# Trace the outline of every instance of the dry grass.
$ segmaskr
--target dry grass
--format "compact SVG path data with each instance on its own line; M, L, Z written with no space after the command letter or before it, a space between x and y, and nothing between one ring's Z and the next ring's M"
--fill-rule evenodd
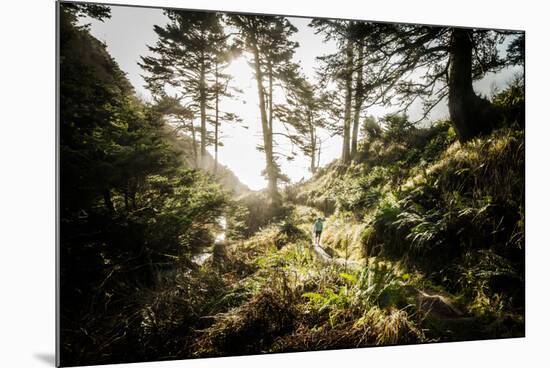
M394 309L386 311L373 307L360 318L344 321L334 326L322 322L313 326L304 324L299 327L291 334L278 339L270 351L282 352L295 351L318 350L375 346L382 346L423 342L427 340L422 332L415 324L405 310Z
M363 259L363 234L367 226L365 223L356 221L350 217L336 216L332 216L326 223L321 239L322 247L329 247L335 250L338 256L342 258L358 261Z
M289 300L283 298L278 294L268 290L264 290L242 306L223 314L216 316L216 321L213 325L202 332L194 345L195 356L209 356L236 355L266 352L276 338L291 331L295 320L295 312Z

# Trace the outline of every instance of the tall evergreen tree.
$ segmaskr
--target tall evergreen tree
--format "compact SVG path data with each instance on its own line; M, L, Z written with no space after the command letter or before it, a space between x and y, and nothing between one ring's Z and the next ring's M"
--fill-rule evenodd
M292 133L288 129L288 134L284 134L309 158L309 169L311 173L315 173L319 165L319 159L321 152L321 139L318 134L320 129L327 127L327 113L329 110L329 101L326 95L317 89L302 76L297 75L287 82L288 87L287 92L286 104L278 106L274 115L282 122L289 125L292 129Z
M297 30L287 18L278 16L265 16L233 15L229 17L231 24L236 28L240 45L250 56L250 63L254 70L258 94L263 140L262 150L265 154L266 165L265 172L268 182L268 191L273 205L278 206L281 200L277 185L279 179L284 178L277 163L277 154L274 150L274 117L275 107L274 98L276 81L283 79L288 65L298 44L292 41L291 37Z
M193 111L189 108L183 105L182 106L181 98L164 95L156 99L155 109L164 116L167 122L174 126L174 132L177 134L183 131L187 133L191 136L192 147L193 165L196 169L199 167L198 146L196 135L196 128L193 121Z
M424 105L424 113L421 119L425 118L438 103L447 99L450 117L459 138L463 142L491 130L499 119L489 102L475 93L473 87L473 82L480 79L488 73L497 71L509 64L513 58L506 60L500 55L498 47L508 37L521 38L521 34L512 32L480 29L471 29L448 27L406 25L380 25L370 32L365 41L370 50L368 63L376 70L376 79L374 83L378 88L378 97L387 102L397 100L402 109L406 109L419 99Z
M318 57L321 62L321 67L319 71L321 79L325 84L334 81L344 97L343 107L344 109L342 129L343 140L341 158L343 163L349 162L356 150L360 112L364 97L363 74L363 56L364 44L359 40L358 31L358 23L354 21L340 21L321 19L313 19L309 26L315 28L315 32L323 34L325 42L331 40L336 41L338 49L335 53Z
M213 98L211 89L208 84L208 75L213 72L219 77L216 71L220 63L220 55L225 47L226 36L221 23L221 15L216 13L200 12L191 12L176 10L165 10L165 14L171 22L163 27L156 25L154 29L159 38L155 45L148 48L155 56L142 57L141 67L150 74L145 78L149 88L153 93L162 94L171 89L175 89L184 99L188 99L193 102L192 107L200 118L200 161L202 166L202 159L206 154L206 149L209 142L207 127L208 116L207 111L208 101Z
M60 117L60 235L61 365L89 365L128 361L127 352L132 351L133 359L150 359L152 354L146 350L147 343L139 333L143 326L134 316L139 315L139 307L132 303L153 287L155 279L167 268L176 269L189 262L189 256L211 241L210 228L225 208L225 195L217 183L213 183L198 171L188 169L178 157L182 155L165 138L165 123L161 104L148 105L138 99L124 73L107 51L106 45L92 36L87 26L78 25L80 16L89 15L104 19L108 17L110 8L67 3L60 4L60 83L59 87ZM155 346L155 354L169 355L171 347ZM175 104L170 112L183 117L185 110ZM145 347L138 352L131 350L137 346ZM101 318L96 318L100 310Z
M209 91L211 96L209 108L213 111L208 120L214 127L212 142L214 146L214 164L213 171L216 175L218 167L218 155L219 147L224 144L220 141L221 126L221 122L230 123L241 122L242 120L233 112L221 111L220 104L221 100L235 98L237 93L243 93L240 89L229 85L233 77L225 72L231 61L240 54L240 50L235 45L228 43L228 37L223 37L216 40L215 52L213 63L214 65L209 82Z

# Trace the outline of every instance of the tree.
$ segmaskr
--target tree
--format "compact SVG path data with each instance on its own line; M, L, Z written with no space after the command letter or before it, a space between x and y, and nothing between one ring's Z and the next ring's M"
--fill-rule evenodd
M352 107L353 89L352 91L353 69L353 42L350 37L346 40L345 53L346 57L345 58L344 78L345 84L345 101L344 124L343 146L342 151L342 162L347 163L350 159L350 135Z
M150 74L145 79L149 88L154 94L167 94L166 89L175 88L182 98L190 99L193 103L191 107L197 110L200 120L200 164L206 153L206 148L208 144L207 119L207 105L212 96L207 81L208 73L214 73L219 77L218 70L222 55L226 46L225 41L228 36L224 34L220 15L216 13L198 12L191 12L176 10L165 10L165 14L171 22L164 27L156 26L154 29L159 38L155 46L149 46L149 50L153 52L155 56L142 57L141 67ZM213 90L219 92L219 87Z
M230 61L238 55L241 51L234 45L229 45L226 37L217 39L216 51L214 58L213 79L210 84L210 94L212 95L213 105L210 110L214 110L214 116L210 116L209 120L214 127L214 135L213 139L214 149L214 166L213 171L216 175L218 167L218 148L223 144L220 140L220 129L221 121L228 123L243 121L234 113L230 112L224 112L220 111L220 100L223 98L233 98L236 96L231 92L238 93L243 92L237 88L229 86L232 76L223 72L229 65Z
M62 15L65 19L70 21L73 27L76 27L76 19L86 16L102 21L111 17L111 10L108 6L92 4L80 3L64 3L61 9ZM88 28L87 24L84 28Z
M320 80L323 85L327 85L331 81L336 82L338 88L343 91L344 99L343 106L344 110L342 134L343 138L341 160L345 163L350 160L350 141L351 137L353 89L354 55L353 22L347 21L319 19L313 19L309 25L315 29L315 34L323 33L325 42L331 40L336 41L339 50L335 53L317 58L322 64L319 72L320 76Z
M189 264L191 255L212 241L209 228L223 212L226 198L220 186L199 171L186 168L179 152L168 143L165 136L165 119L168 113L183 118L185 109L177 104L147 104L137 98L126 76L106 50L106 45L94 38L87 27L78 25L78 18L90 8L76 4L61 3L60 8L60 82L59 87L60 117L60 276L62 365L86 365L120 361L133 346L148 346L139 333L142 327L140 320L129 316L139 315L139 304L128 304L128 300L136 300L154 287L154 281L162 269ZM108 8L91 8L102 16L108 15ZM145 359L151 355L144 349L139 355ZM93 318L97 311L101 311L102 318Z
M155 109L166 118L167 122L175 127L174 132L177 134L182 131L187 132L191 135L192 143L192 151L194 167L199 168L198 145L196 137L196 128L193 121L193 111L188 107L183 106L179 97L173 97L166 95L164 95L157 99Z
M323 34L325 42L330 40L337 41L338 52L317 58L322 63L319 72L322 83L326 85L331 81L336 82L336 88L344 97L343 104L343 122L341 132L343 138L342 153L341 158L343 162L348 162L356 155L360 121L363 110L378 103L381 98L372 95L377 84L373 79L374 73L368 62L367 54L370 50L367 46L366 38L377 26L376 24L356 21L338 21L322 19L313 19L309 26L315 28L315 32ZM372 99L365 107L365 101Z
M75 4L61 7L60 20L60 128L61 181L67 185L61 203L61 212L67 215L81 211L89 212L98 194L103 198L105 207L109 212L113 211L111 192L113 182L117 181L118 173L112 162L104 159L112 150L108 148L106 138L117 126L119 114L127 113L129 101L125 98L132 90L124 75L107 52L104 45L90 36L87 27L76 26L79 17L87 15L101 19L108 18L110 9L82 6ZM83 160L78 157L88 158Z
M329 109L327 95L323 94L310 83L302 76L296 76L287 81L288 87L287 92L286 105L281 105L276 108L275 116L282 122L291 126L294 132L286 134L292 143L296 144L305 155L309 158L310 162L309 169L311 173L315 173L319 165L319 159L321 152L321 140L318 134L318 129L327 127L327 122L326 113Z
M357 44L356 49L358 50L357 54L358 60L357 59L356 76L356 84L354 98L354 107L353 126L351 134L350 155L352 157L356 156L357 150L357 144L359 127L359 123L362 105L364 100L363 70L364 45L361 41Z
M499 54L498 45L502 44L507 37L515 33L491 30L409 25L385 25L375 26L365 39L369 50L367 63L372 66L377 77L373 84L377 90L378 98L385 103L397 100L403 111L418 99L424 103L424 114L421 120L439 103L447 98L450 116L458 136L462 142L491 130L497 118L488 101L476 95L473 89L473 81L480 79L487 73L503 68L507 63Z
M372 33L377 31L378 24L363 22L354 22L350 32L350 36L355 45L355 51L356 55L354 64L355 82L354 93L353 97L354 101L353 110L353 125L351 133L350 153L351 159L357 154L359 129L362 111L379 103L381 96L376 96L376 79L377 71L371 66L369 56L370 48L367 47L367 37Z
M524 65L525 61L525 33L522 32L513 39L510 43L507 49L507 57L509 64L514 65Z
M279 179L285 179L276 161L278 153L274 151L274 114L275 110L274 95L275 83L283 78L285 68L290 62L295 49L299 45L295 42L291 41L291 37L297 30L286 18L278 16L258 16L230 15L229 21L237 30L240 47L250 55L250 64L254 70L258 93L259 105L263 137L263 144L259 148L265 153L266 165L265 172L268 182L268 192L273 206L278 207L281 200L277 185Z

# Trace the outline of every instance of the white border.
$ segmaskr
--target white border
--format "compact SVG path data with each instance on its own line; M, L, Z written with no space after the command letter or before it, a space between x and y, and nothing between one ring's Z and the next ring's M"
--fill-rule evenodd
M520 339L345 350L311 353L303 353L121 365L116 367L255 367L308 366L331 367L344 364L349 366L466 367L515 367L546 360L543 349L548 345L548 291L546 265L550 259L546 228L548 203L548 145L549 133L547 91L550 86L547 67L549 58L547 12L541 2L524 2L501 0L464 0L451 2L418 0L368 1L339 0L335 1L312 1L280 0L269 2L245 0L128 0L131 4L315 16L501 28L525 29L527 33L527 318L527 338ZM0 367L19 367L52 366L54 347L54 280L55 206L54 165L55 161L54 96L55 4L53 0L2 1L0 6L1 22L0 90L1 96L0 155L2 175L0 179L0 241L1 257L0 274L2 297L0 305ZM120 4L126 1L110 0Z

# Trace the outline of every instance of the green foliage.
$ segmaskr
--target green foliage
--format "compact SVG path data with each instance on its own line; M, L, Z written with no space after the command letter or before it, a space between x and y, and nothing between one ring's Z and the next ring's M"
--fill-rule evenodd
M247 238L250 231L248 224L250 217L249 209L238 201L231 201L229 204L225 213L227 223L226 236L230 241L236 241L243 240Z
M352 259L358 261L362 260L363 256L363 249L362 236L365 226L363 223L356 221L349 213L334 215L327 219L325 227L321 239L324 249L333 256L338 256L347 259Z
M523 301L523 292L521 286L524 281L522 274L523 269L518 269L516 265L508 259L497 254L494 250L488 249L467 252L463 257L463 261L458 265L456 270L459 276L458 281L463 291L465 291L466 295L476 301L472 306L473 309L482 314L495 312L490 307L491 293L495 293L500 299L507 298L509 303L516 303L508 306L514 308L520 307ZM490 305L483 305L486 303Z
M427 137L428 141L423 150L422 157L426 162L432 162L440 157L447 147L457 140L456 132L452 126L448 121L440 121L435 123L431 129L427 131Z
M386 183L386 179L388 175L387 168L378 166L373 168L367 175L354 177L351 174L349 179L340 181L342 184L338 191L336 199L338 207L341 211L348 211L353 212L358 219L363 217L364 211L376 205L382 195L383 188Z
M181 171L179 175L170 178L159 176L153 176L148 178L139 202L147 203L146 207L142 207L137 215L140 219L146 211L154 215L147 219L146 241L152 244L162 244L164 249L175 255L200 249L201 245L209 242L209 231L202 226L206 224L212 224L222 215L225 203L225 196L218 184L213 184L199 172L193 171ZM132 211L129 218L136 216Z
M515 322L505 322L509 328L488 330L484 332L490 335L497 334L513 335L521 331L521 322L517 322L517 317L523 313L523 280L520 276L524 271L523 248L523 197L524 193L523 160L523 135L521 131L502 130L494 133L489 139L475 141L461 147L452 145L417 177L409 179L390 203L380 204L376 211L366 243L368 249L379 247L383 255L404 260L410 265L428 273L431 279L452 291L462 293L472 313L488 318L487 324L512 318Z
M403 114L391 114L384 116L381 120L381 124L383 128L383 135L386 141L394 141L401 142L407 139L413 133L416 128L408 119L407 115Z
M279 231L277 235L277 243L281 245L291 242L302 240L308 240L308 234L301 229L296 225L298 221L296 217L290 216L286 216L284 220L280 222L279 227Z
M507 50L508 64L513 65L525 65L525 32L519 32L508 46Z
M493 96L492 101L493 104L502 111L503 118L504 122L503 125L521 127L522 129L525 125L525 88L523 75L516 75L508 87Z
M524 140L521 120L524 102L521 78L517 78L509 87L493 97L493 103L500 109L505 126L512 126L494 131L491 135L459 145L454 129L448 122L438 122L428 129L411 126L403 115L387 116L380 131L371 127L372 132L365 134L357 160L346 168L334 163L296 190L296 197L330 195L337 199L337 213L330 218L342 218L353 214L354 222L363 223L359 238L365 256L379 256L389 259L402 261L409 269L425 274L431 286L436 285L460 296L468 312L481 319L484 328L475 332L481 336L515 336L522 333L522 316L524 312L524 220ZM349 303L348 294L341 294L339 287L307 295L318 308L325 303ZM341 238L340 229L351 227L348 223L330 220L327 227L331 233L323 235L323 242L332 246ZM441 326L433 330L442 337L446 328L464 331L465 336L475 334L467 323L462 325L458 323L453 326Z
M399 265L374 258L364 270L344 270L338 266L319 263L313 256L306 243L290 243L279 249L273 245L265 247L260 243L254 245L259 248L255 258L257 267L254 273L247 275L239 284L238 290L246 289L245 296L240 306L215 316L215 323L199 333L193 348L197 356L217 356L227 354L242 354L257 351L288 351L304 349L311 339L320 343L317 347L322 349L340 346L337 341L344 339L352 345L393 344L402 342L423 341L423 335L416 327L419 322L414 316L413 300L403 284L411 280L410 274L405 273ZM239 251L235 256L244 257ZM277 233L272 231L270 236L274 237ZM239 344L233 343L237 339Z
M192 270L191 256L213 241L210 229L223 213L227 199L221 187L204 174L187 168L179 158L180 154L165 140L164 121L156 109L138 100L124 74L106 50L106 46L91 36L87 27L76 27L77 17L86 12L91 16L104 17L103 8L61 4L60 19L61 34L60 51L60 88L61 216L61 272L63 365L125 362L157 356L175 354L182 342L181 333L189 335L189 327L197 323L203 307L220 289L220 283L203 274L198 284L182 270ZM139 344L144 348L134 356L127 356ZM172 341L169 345L160 343L163 334ZM196 287L207 292L188 292Z
M373 307L384 308L396 307L403 308L409 305L406 292L402 285L403 277L400 276L398 267L390 263L372 259L364 270L358 274L342 273L338 275L343 283L335 289L328 287L319 292L304 292L303 297L307 299L309 307L316 309L321 313L327 311L330 323L334 327L338 322L358 316L362 316Z

